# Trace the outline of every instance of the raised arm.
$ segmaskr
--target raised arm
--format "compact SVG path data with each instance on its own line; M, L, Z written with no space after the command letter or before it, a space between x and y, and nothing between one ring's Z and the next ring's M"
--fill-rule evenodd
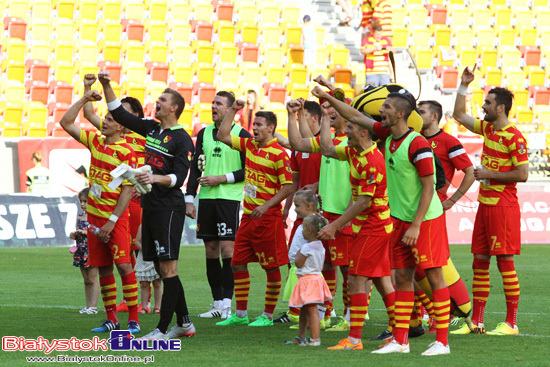
M469 85L474 79L475 75L474 74L477 64L476 64L471 71L466 67L463 72L461 78L461 83L458 89L455 102L453 114L453 118L458 122L469 130L474 132L474 128L475 118L471 116L466 113L466 95L467 89Z
M307 139L312 138L315 136L314 135L310 128L306 118L304 106L305 102L305 98L299 98L298 101L299 101L301 105L299 111L298 109L298 113L299 131L302 137L302 138Z
M312 152L312 148L309 139L303 138L298 129L296 122L296 112L302 108L302 103L298 100L292 100L287 103L288 119L287 129L288 133L289 141L291 149L302 152Z
M236 100L231 107L228 112L221 124L218 130L217 137L220 141L231 147L232 146L231 141L231 136L230 134L235 115L241 109L245 106L246 102L243 100Z
M316 82L321 86L328 88L331 91L335 89L336 89L336 87L325 79L324 76L320 75L313 80Z
M91 123L99 130L101 129L101 119L94 111L92 103L86 103L83 108L84 116L87 120ZM95 74L86 74L83 81L84 87L84 94L91 90L91 86L96 82L97 78Z
M71 135L75 140L80 141L80 128L74 124L79 112L83 107L83 106L89 102L96 101L100 101L102 98L100 94L94 90L85 93L83 97L72 105L63 116L60 121L60 124L65 131Z
M335 148L332 142L330 128L330 118L329 111L330 105L327 101L321 106L322 112L320 138L321 153L325 156L338 159Z
M364 115L360 112L349 105L335 98L321 89L321 88L317 86L312 90L312 94L318 98L322 98L329 102L336 110L338 113L348 121L358 125L369 130L369 132L373 133L373 127L376 121Z

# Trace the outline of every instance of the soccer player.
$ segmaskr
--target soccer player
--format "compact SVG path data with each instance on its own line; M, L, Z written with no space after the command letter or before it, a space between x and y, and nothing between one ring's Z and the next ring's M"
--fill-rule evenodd
M277 123L276 115L268 111L257 111L253 124L253 138L247 138L231 135L231 125L237 111L244 107L245 101L236 100L218 129L218 139L232 148L245 154L245 190L243 215L236 237L232 265L235 283L236 313L229 318L216 324L221 326L232 325L267 326L273 325L273 314L281 288L281 275L279 267L289 263L283 224L281 203L292 191L292 178L289 157L273 136ZM267 274L267 288L265 296L265 306L263 314L250 324L247 309L250 284L250 276L246 265L258 261Z
M361 336L364 320L368 310L368 296L373 280L380 291L387 308L391 328L395 322L393 312L395 300L395 293L391 281L390 251L389 242L393 226L388 205L384 158L371 138L368 130L348 122L345 132L348 138L347 146L333 146L330 135L329 113L330 104L323 105L323 115L321 133L321 148L324 156L350 162L350 181L354 203L342 215L320 231L319 238L325 241L334 238L335 232L351 221L355 237L351 251L349 272L348 276L350 320L350 332L348 337L343 339L335 346L327 348L331 350L341 349L352 350L363 350ZM315 92L324 93L319 86L311 92L316 96L321 97Z
M186 178L193 152L193 144L191 138L177 121L185 106L185 100L178 92L168 88L159 96L156 102L155 117L160 123L152 119L142 119L125 110L117 98L111 85L109 71L98 73L98 78L103 87L109 110L117 122L147 138L145 149L145 164L152 166L152 171L136 174L137 181L141 184L152 184L152 191L140 197L143 210L142 231L142 248L144 261L154 261L157 272L161 275L164 288L162 297L160 319L156 329L143 337L150 339L167 339L185 336L189 337L195 334L195 328L190 319L183 287L178 274L178 258L185 217L185 200L181 188ZM168 328L175 311L178 323L168 332Z
M413 282L416 265L424 270L433 291L437 331L436 340L422 355L431 356L451 353L448 343L448 331L450 304L449 292L441 268L447 261L449 250L442 205L435 192L433 153L426 139L407 126L407 118L417 106L414 97L407 91L403 89L398 92L390 93L380 108L381 122L377 122L349 106L333 98L326 98L347 120L366 128L372 133L385 140L385 156L389 204L394 223L394 230L391 238L393 265L395 269L396 287L395 306L396 326L393 332L394 340L372 353L409 353L408 333L410 316L414 305L414 289Z
M199 208L197 222L197 238L203 239L205 246L207 279L209 283L214 301L212 308L208 311L198 316L205 318L220 318L225 319L230 316L234 285L233 273L231 267L235 238L239 224L240 203L243 197L245 157L244 153L233 150L218 140L217 135L219 127L235 100L233 94L225 91L219 91L212 102L212 115L214 123L200 130L197 136L194 158L191 163L190 174L185 198L186 202L186 215L194 219L197 214L193 201L200 183L201 188L199 194ZM251 138L250 134L237 124L232 123L231 134L245 138ZM206 163L204 173L198 168L198 160L202 154ZM223 266L219 262L220 252Z
M107 320L99 327L91 330L95 332L106 332L120 329L116 308L116 285L112 267L114 262L121 277L124 297L128 306L129 314L127 328L133 333L139 333L140 329L138 317L138 292L137 281L130 259L129 216L128 205L132 197L133 187L126 181L114 190L107 186L111 181L110 172L118 166L123 163L135 168L137 163L135 152L125 142L121 137L123 127L116 122L110 112L106 116L102 126L101 133L104 137L94 131L82 130L74 123L80 110L89 102L102 100L97 91L87 91L84 96L72 105L61 119L60 124L71 136L89 149L91 153L90 176L90 189L87 210L89 223L99 228L99 232L88 236L89 265L98 267L102 299L107 313Z
M304 153L297 151L292 151L290 159L291 163L293 186L293 191L286 199L283 211L283 218L286 227L286 221L289 212L292 206L294 195L298 190L311 190L316 193L318 191L320 167L322 156L320 153ZM318 135L320 131L320 120L322 115L320 105L313 101L306 101L303 99L299 99L300 104L294 107L287 104L288 118L288 124L292 124L296 125L296 112L298 112L300 135L313 137ZM298 308L290 307L288 313L284 312L281 316L273 321L277 323L281 323L293 321L297 323L300 310ZM294 221L289 240L289 248L297 229L303 222L303 218L297 217Z
M323 216L332 222L345 212L351 200L351 190L349 178L350 167L348 162L324 156L321 161L319 180L319 193L323 201ZM327 254L323 271L323 275L333 296L336 292L336 266L340 267L343 280L343 289L342 294L345 310L344 314L349 316L348 305L349 297L348 292L347 275L349 267L349 256L353 239L350 235L344 233L343 229L335 233L335 238L323 242ZM301 135L294 121L289 119L288 130L290 144L294 150L306 153L321 153L320 136L313 137L309 132L305 137ZM333 109L329 108L329 118L331 127L335 129L335 133L332 138L333 145L347 145L347 137L344 132L346 127L346 120ZM335 331L349 331L349 324L345 317L341 317L337 323L328 330ZM325 318L326 328L330 327L330 315L333 308L332 301L326 303L327 309ZM320 77L315 79L320 85L331 86L324 78ZM300 101L291 101L295 105ZM303 128L307 128L306 123ZM349 229L349 225L344 228Z
M455 120L472 132L483 136L484 142L481 161L482 167L474 169L474 177L480 181L479 206L476 216L472 238L473 267L473 331L465 324L462 329L465 334L471 332L484 333L484 312L490 288L489 268L491 256L496 256L498 268L502 276L507 309L506 322L499 323L495 329L486 333L492 335L515 335L519 333L517 325L517 313L520 289L514 263L514 255L519 255L521 250L520 231L520 210L517 194L516 182L527 182L529 169L526 142L521 132L507 119L513 102L513 94L505 88L494 88L489 91L481 108L485 114L484 120L477 119L467 114L465 107L465 97L468 86L474 79L475 65L472 71L467 67L462 74L453 114Z

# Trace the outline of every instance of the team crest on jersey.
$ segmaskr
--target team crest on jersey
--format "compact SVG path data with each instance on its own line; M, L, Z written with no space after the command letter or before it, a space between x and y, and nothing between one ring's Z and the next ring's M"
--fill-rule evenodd
M432 149L436 149L436 148L438 144L438 142L434 141L432 141L431 146Z
M137 145L137 141L134 137L133 139L132 142L133 140L133 145Z
M118 156L116 151L114 152L113 153L113 158L118 159Z
M499 144L503 145L503 139L501 136L499 139Z
M286 170L291 173L292 171L289 163L287 161L286 166Z
M524 144L520 144L519 147L520 148L519 151L520 154L525 154L526 151L525 146Z
M266 153L265 158L267 160L269 160L269 153Z
M375 175L373 174L374 175L370 175L368 180L367 183L368 184L374 184L375 182Z
M170 136L166 136L163 141L164 143L168 143L172 138Z
M188 153L188 160L191 161L192 159L192 153L190 150Z

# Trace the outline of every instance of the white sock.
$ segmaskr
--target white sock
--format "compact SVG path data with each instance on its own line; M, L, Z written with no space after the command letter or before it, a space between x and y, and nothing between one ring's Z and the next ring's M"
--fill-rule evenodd
M223 306L222 306L224 309L229 308L231 308L232 303L232 299L230 298L224 298L222 304L223 302Z
M355 338L348 336L348 340L349 339L351 343L356 344L358 344L360 340L360 339Z
M273 314L269 313L263 312L263 314L261 314L267 316L271 321L273 318Z
M346 311L346 315L345 313L344 317L348 323L349 325L350 321L350 308L348 307Z
M236 310L236 316L239 318L243 318L247 316L247 310Z
M223 305L223 301L219 300L215 300L214 303L214 307L218 309L222 309Z
M324 306L320 305L317 306L317 307L319 314L319 319L322 320L324 319L326 311L326 308Z

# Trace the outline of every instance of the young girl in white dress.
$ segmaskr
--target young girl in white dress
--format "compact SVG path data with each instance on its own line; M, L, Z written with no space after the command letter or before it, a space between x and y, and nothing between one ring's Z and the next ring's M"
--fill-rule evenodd
M308 215L304 220L302 233L305 240L307 241L295 255L295 264L297 268L296 273L298 277L298 282L294 288L289 303L290 307L300 308L299 327L298 337L288 343L302 345L317 346L321 346L320 333L320 321L317 306L323 304L324 302L332 299L331 293L321 273L324 264L325 250L321 241L317 239L317 235L321 228L328 224L328 220L320 214ZM310 336L306 341L306 331L309 324L310 330Z

